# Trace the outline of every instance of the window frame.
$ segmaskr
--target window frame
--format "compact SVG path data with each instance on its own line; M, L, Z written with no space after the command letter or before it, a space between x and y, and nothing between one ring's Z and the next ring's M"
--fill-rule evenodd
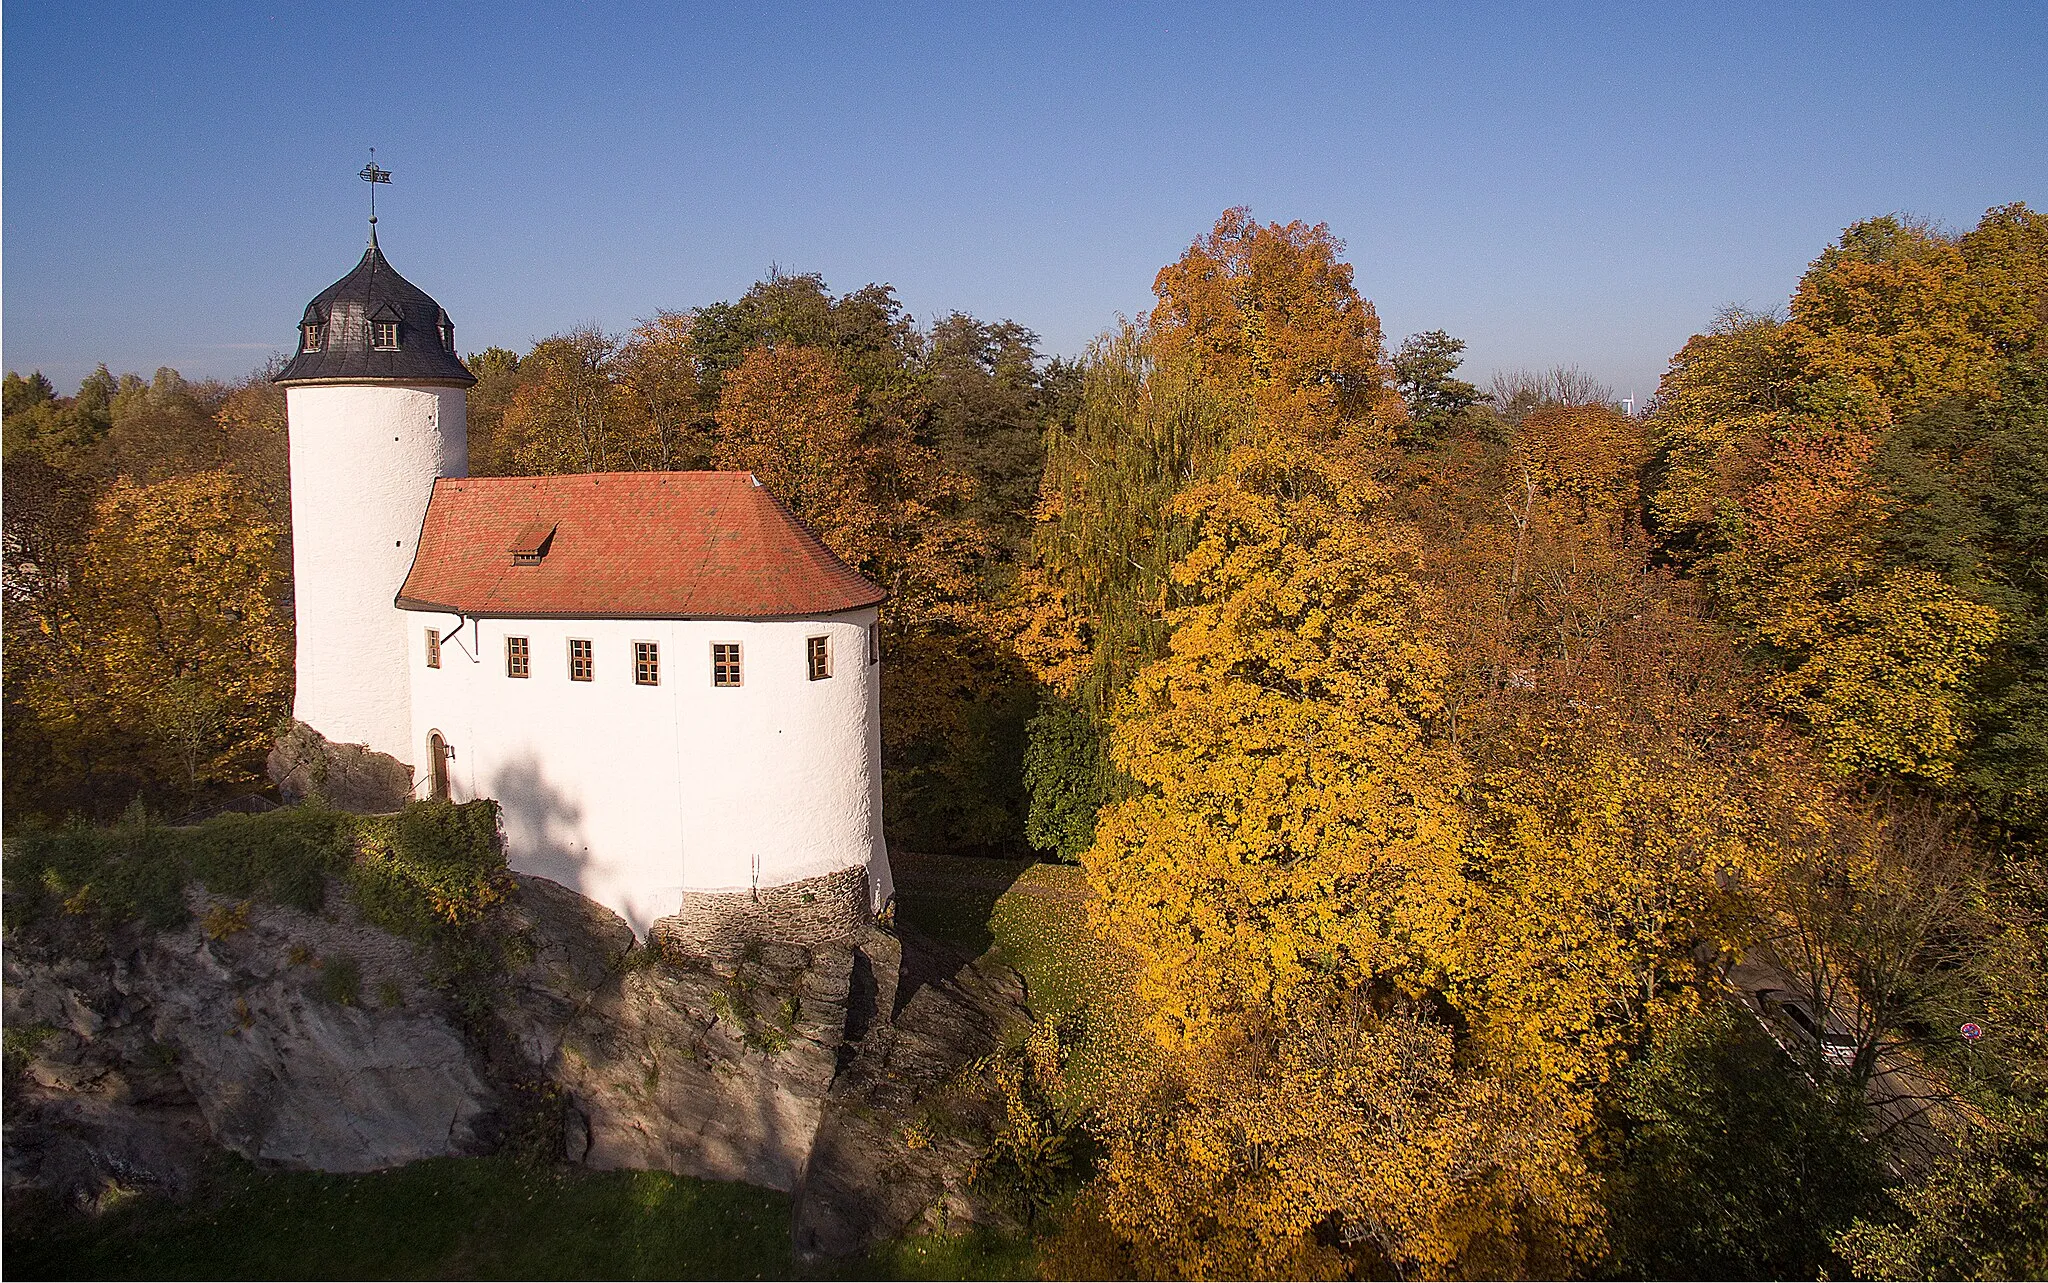
M633 654L633 676L635 686L660 686L660 647L657 641L636 640L632 642Z
M505 669L507 678L524 680L531 678L531 646L530 637L526 635L507 635L505 639Z
M441 638L440 629L427 626L424 630L425 642L425 666L430 669L438 669L442 667L441 656Z
M317 352L323 349L324 343L324 325L319 323L302 324L302 343L301 352Z
M872 667L878 664L880 659L879 638L879 624L866 625L867 659L868 665Z
M568 638L567 643L568 673L571 682L594 682L594 642L587 638ZM580 676L578 670L579 660L583 667ZM578 647L582 648L580 655Z
M374 351L395 351L400 349L400 323L394 320L372 320L371 325L371 346ZM389 342L384 341L388 332Z
M806 669L809 681L827 680L833 677L830 634L810 636L806 638Z
M742 643L736 641L728 642L714 642L710 643L712 685L716 688L738 688L744 684L744 667ZM720 652L729 651L729 656Z

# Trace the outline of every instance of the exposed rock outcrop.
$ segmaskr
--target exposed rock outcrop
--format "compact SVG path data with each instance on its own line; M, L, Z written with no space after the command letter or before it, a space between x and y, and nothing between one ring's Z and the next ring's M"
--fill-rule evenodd
M178 1188L185 1184L207 1140L261 1163L335 1171L365 1171L438 1155L482 1152L493 1140L489 1121L499 1100L436 995L417 980L423 970L411 944L365 925L344 907L324 917L266 904L237 907L189 889L194 918L180 930L124 933L88 960L65 955L65 939L10 938L6 961L5 1022L23 1063L7 1115L7 1181L76 1190L113 1178Z
M314 799L338 810L369 814L396 811L414 794L413 770L389 755L369 749L366 745L333 743L305 723L296 722L275 741L266 761L267 774L288 805Z
M430 985L431 961L417 946L365 923L337 885L318 915L262 903L237 904L188 888L189 923L171 931L127 927L106 936L73 918L9 933L5 967L10 1089L6 1109L6 1182L92 1198L109 1183L185 1189L215 1145L275 1167L361 1172L435 1156L483 1153L538 1126L559 1127L562 1158L596 1167L661 1169L796 1192L798 1248L811 1255L850 1255L938 1213L953 1224L1000 1222L965 1185L975 1146L961 1135L925 1136L913 1125L922 1105L972 1059L989 1051L1023 1008L1022 984L1008 968L974 963L938 944L877 929L809 946L720 935L717 951L686 952L687 941L636 948L630 926L609 911L545 879L521 877L495 928L511 960L482 1002Z
M566 1093L572 1113L567 1124L567 1156L595 1167L662 1169L789 1190L796 1183L817 1128L843 1035L853 948L843 941L810 948L762 941L715 956L694 956L654 949L629 954L633 933L621 918L552 882L524 877L514 911L537 951L512 978L502 1021L528 1061Z
M911 933L898 938L876 932L861 955L855 1006L873 1012L859 1038L847 1046L798 1194L793 1231L797 1252L808 1258L852 1256L907 1231L981 1224L1009 1228L1008 1219L971 1189L967 1179L978 1152L973 1139L924 1124L927 1107L943 1100L962 1067L994 1050L1006 1028L1024 1011L1023 983L1011 968L970 960L945 945Z

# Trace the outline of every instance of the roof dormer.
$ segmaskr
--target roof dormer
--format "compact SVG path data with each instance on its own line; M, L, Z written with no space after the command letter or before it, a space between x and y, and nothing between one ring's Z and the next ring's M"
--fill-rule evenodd
M557 529L556 522L536 521L523 525L514 536L509 549L514 565L538 565L547 556Z

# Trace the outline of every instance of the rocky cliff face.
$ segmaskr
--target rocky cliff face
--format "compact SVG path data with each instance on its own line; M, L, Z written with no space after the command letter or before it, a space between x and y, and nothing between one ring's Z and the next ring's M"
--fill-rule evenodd
M363 925L344 909L329 917L252 904L246 912L192 890L193 921L183 928L99 943L77 930L10 937L5 964L5 1024L22 1072L7 1106L7 1181L76 1190L111 1179L183 1187L208 1141L260 1162L336 1171L367 1171L436 1155L478 1153L489 1144L495 1095L437 996L420 985L421 963L408 943Z
M71 921L10 933L4 965L8 1068L6 1182L91 1197L110 1183L184 1189L215 1145L276 1167L361 1172L435 1156L481 1154L516 1138L593 1167L658 1169L800 1191L799 1246L816 1253L854 1252L946 1205L954 1221L984 1219L961 1176L973 1155L958 1142L913 1154L903 1127L921 1095L988 1049L1021 1007L1022 988L1007 969L983 970L914 942L907 968L901 943L884 930L813 947L757 942L696 954L635 947L630 927L614 914L549 881L522 877L498 927L513 961L484 1000L435 990L419 949L364 922L338 891L319 914L186 892L193 919L178 930L126 929L104 938Z
M633 935L624 920L556 884L524 878L512 911L535 953L510 979L502 1020L523 1061L566 1094L565 1157L601 1168L661 1169L791 1190L809 1151L845 1032L847 1000L857 942L834 942L814 948L765 943L702 956L631 950Z

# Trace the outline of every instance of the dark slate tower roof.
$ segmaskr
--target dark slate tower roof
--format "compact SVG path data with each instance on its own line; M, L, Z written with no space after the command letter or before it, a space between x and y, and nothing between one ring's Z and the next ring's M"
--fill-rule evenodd
M382 255L373 231L370 244L356 268L311 300L302 319L294 357L273 380L281 384L384 382L470 386L476 381L455 352L453 323L435 300L399 275ZM396 348L377 345L379 323L396 323Z

